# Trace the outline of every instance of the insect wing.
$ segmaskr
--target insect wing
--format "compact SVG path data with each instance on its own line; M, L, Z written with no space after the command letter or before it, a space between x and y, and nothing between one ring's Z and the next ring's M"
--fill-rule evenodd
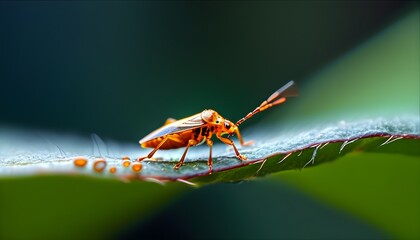
M184 131L194 129L203 126L204 122L201 117L201 113L199 113L194 115L174 122L167 125L165 125L152 132L140 140L140 144L142 144L148 141L170 134L182 132Z

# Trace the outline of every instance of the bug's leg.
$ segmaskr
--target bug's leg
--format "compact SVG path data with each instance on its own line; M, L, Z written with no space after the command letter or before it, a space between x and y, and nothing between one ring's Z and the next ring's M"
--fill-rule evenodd
M241 135L238 127L237 126L235 131L239 141L241 142L239 143L243 146L248 146L253 145L254 141L250 141L244 142L244 141Z
M236 156L237 157L242 160L246 160L248 158L245 156L240 154L236 147L231 139L226 138L219 136L216 137L224 143L232 146L234 149Z
M178 170L184 162L186 155L190 146L193 146L198 144L199 143L195 140L191 139L190 141L189 139L188 145L187 145L185 150L181 158L178 163L174 166L174 169Z
M152 157L155 153L169 138L169 136L166 136L151 152L145 157L141 157L137 159L137 161L141 161L147 158L152 158Z
M212 151L213 141L210 139L206 139L207 145L208 145L210 149L208 162L209 170L210 175L212 172Z

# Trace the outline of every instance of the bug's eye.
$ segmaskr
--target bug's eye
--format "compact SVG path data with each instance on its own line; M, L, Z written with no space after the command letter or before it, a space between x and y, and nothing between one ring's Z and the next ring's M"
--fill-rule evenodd
M225 122L225 126L228 130L231 126L229 123Z

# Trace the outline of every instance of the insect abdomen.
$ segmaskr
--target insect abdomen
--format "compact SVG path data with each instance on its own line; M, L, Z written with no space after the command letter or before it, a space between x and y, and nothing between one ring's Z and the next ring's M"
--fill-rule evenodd
M174 149L183 147L187 146L188 142L192 137L192 131L189 130L184 132L173 134L168 135L169 139L159 148L161 149ZM163 136L163 137L156 138L143 143L140 145L144 148L154 148L167 136Z

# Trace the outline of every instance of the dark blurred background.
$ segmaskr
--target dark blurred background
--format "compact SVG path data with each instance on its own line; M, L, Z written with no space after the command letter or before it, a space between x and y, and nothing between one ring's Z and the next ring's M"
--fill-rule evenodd
M281 85L292 79L302 83L317 70L387 26L413 6L416 2L392 1L350 1L244 2L227 1L198 3L190 2L70 2L48 2L0 2L0 105L1 109L0 124L49 130L57 132L96 133L103 137L134 142L163 123L167 117L182 118L209 108L215 109L223 116L235 121L251 110Z

